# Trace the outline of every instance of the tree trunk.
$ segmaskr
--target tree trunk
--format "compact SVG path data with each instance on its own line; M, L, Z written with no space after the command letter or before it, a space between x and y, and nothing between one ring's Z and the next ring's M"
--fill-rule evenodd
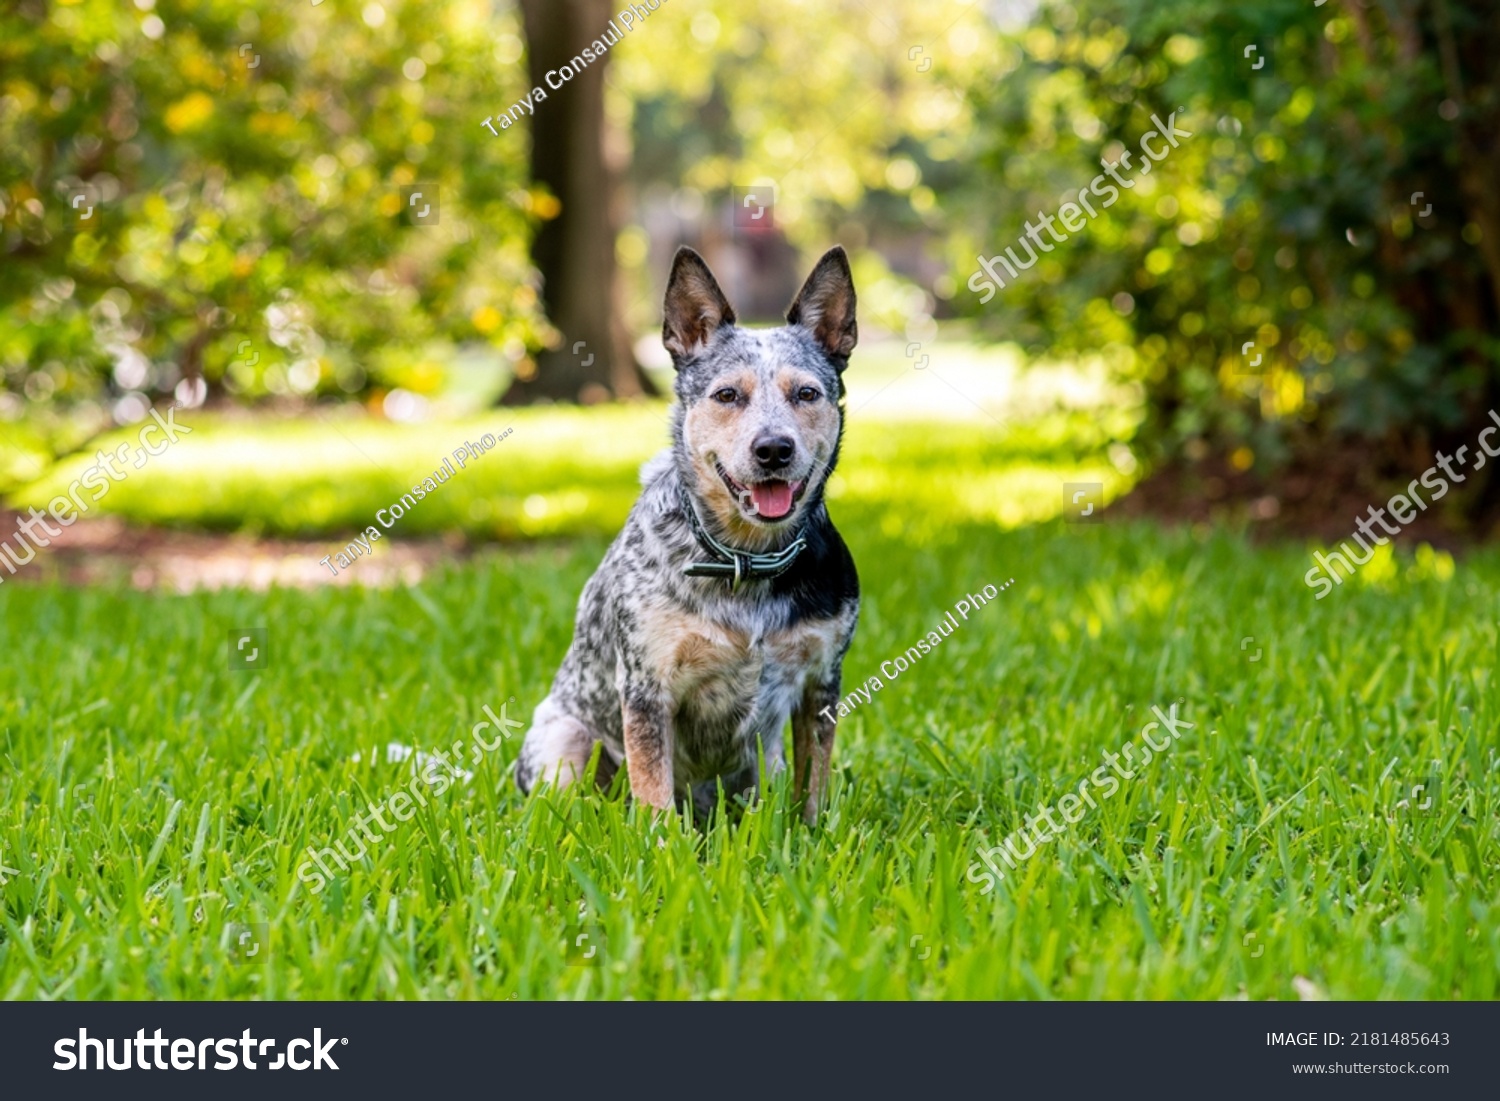
M520 0L527 42L530 86L547 92L532 118L531 179L547 187L562 205L558 216L540 225L532 246L532 259L543 279L542 300L550 322L563 335L560 347L538 352L534 376L516 379L501 401L508 406L541 400L588 402L655 393L655 389L637 363L618 308L615 281L615 171L605 154L604 76L608 55L575 69L575 75L554 89L545 78L552 71L554 85L562 77L559 71L609 28L610 0Z

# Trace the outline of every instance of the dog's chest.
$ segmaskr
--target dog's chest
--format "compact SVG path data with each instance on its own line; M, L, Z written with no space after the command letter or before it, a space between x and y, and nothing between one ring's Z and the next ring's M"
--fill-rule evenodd
M653 612L645 635L651 640L648 662L659 683L666 687L681 715L709 723L738 722L759 713L790 714L809 678L823 676L840 651L839 623L802 620L787 627L751 614L738 618L719 618L674 607L662 607Z

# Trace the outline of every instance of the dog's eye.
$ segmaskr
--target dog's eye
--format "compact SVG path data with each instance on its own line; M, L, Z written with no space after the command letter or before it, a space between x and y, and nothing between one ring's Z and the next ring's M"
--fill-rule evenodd
M810 402L818 400L821 396L820 392L812 386L803 386L797 392L797 399L803 402Z
M727 404L735 402L738 397L736 390L730 387L725 387L716 391L713 395L713 400L718 402Z

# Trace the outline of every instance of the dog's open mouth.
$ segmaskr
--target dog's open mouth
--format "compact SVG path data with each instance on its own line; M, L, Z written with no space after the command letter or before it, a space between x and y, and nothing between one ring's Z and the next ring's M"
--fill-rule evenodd
M744 512L764 520L775 521L785 519L792 511L806 488L806 481L769 480L746 486L733 479L721 464L716 463L717 472Z

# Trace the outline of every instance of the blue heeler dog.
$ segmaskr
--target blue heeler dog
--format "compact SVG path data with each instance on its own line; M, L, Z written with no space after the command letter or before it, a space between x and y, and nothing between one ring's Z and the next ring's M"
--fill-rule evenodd
M828 516L823 491L838 456L843 426L843 372L857 340L855 291L845 251L837 246L822 256L787 312L785 326L765 331L743 330L702 257L685 247L676 254L665 298L663 338L676 369L671 446L642 468L643 495L580 597L573 640L548 695L537 708L517 761L516 781L524 793L544 779L562 786L584 775L596 742L604 746L594 778L604 786L624 762L634 798L659 809L691 800L700 817L713 808L720 782L727 796L757 790L759 746L772 773L784 768L783 727L792 720L797 790L810 824L826 796L834 739L842 666L858 617L858 581L852 557Z

